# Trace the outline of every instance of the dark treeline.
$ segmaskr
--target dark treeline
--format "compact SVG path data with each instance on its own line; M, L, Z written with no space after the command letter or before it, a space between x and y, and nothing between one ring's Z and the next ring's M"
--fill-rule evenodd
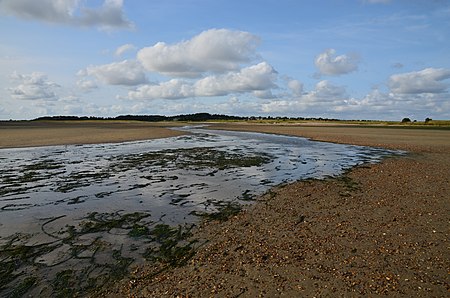
M202 113L195 114L189 114L173 116L151 115L122 115L114 117L107 117L85 116L48 116L40 117L33 120L59 120L63 121L78 120L124 120L145 121L149 122L170 121L199 121L222 120L245 120L249 118L243 117L223 115L216 114Z
M291 117L274 117L268 116L264 117L260 116L256 117L255 116L247 117L223 115L219 114L199 113L194 114L188 114L173 116L151 115L122 115L114 117L79 116L47 116L34 119L33 121L42 120L64 121L77 120L128 120L152 122L167 121L201 121L226 120L308 120L331 121L339 121L339 119L317 118Z

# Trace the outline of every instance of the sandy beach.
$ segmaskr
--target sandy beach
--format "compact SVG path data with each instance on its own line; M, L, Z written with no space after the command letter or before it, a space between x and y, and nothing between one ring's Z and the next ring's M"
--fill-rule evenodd
M232 123L215 125L210 128L265 132L308 137L317 140L406 150L411 152L403 157L390 158L379 164L361 166L338 178L319 181L303 181L277 187L235 216L224 222L212 221L201 223L191 238L198 239L200 244L195 255L183 267L169 268L163 265L134 268L131 276L114 287L93 295L109 297L274 297L375 296L380 295L408 297L446 297L450 289L448 274L450 256L448 249L450 210L450 130L386 128L379 127L294 125L267 125ZM176 135L178 132L166 129L163 124L132 123L108 124L86 123L0 125L0 148L62 144L116 142Z
M106 295L138 297L311 297L360 296L443 297L448 295L449 287L448 271L450 255L448 250L450 202L450 130L393 129L389 128L333 127L230 124L213 128L255 131L302 136L318 140L399 149L411 151L406 157L388 159L380 164L358 167L340 178L321 181L304 181L278 187L259 199L257 203L226 222L213 221L202 224L192 237L206 241L186 266L168 269L156 275L158 267L137 268L130 280L124 281L119 289L108 291Z
M152 123L132 121L27 121L5 121L0 123L0 148L34 147L41 146L79 144L112 143L150 139L165 137L177 136L184 133L171 130L166 127L178 126L172 123Z

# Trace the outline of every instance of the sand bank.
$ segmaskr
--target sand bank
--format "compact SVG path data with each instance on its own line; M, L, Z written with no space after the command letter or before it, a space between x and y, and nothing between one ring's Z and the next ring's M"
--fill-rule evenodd
M183 134L182 132L174 131L166 127L177 126L172 123L153 123L126 121L31 121L13 122L0 122L0 148L28 147L58 145L81 144L112 143L150 139L177 136Z
M204 243L186 266L170 269L154 274L159 267L141 267L134 270L130 279L124 280L116 287L103 292L104 296L172 297L176 296L197 297L221 296L225 297L328 296L373 296L379 294L408 297L446 297L450 288L448 274L450 255L448 249L450 210L450 130L411 129L347 126L270 125L240 124L218 125L212 128L265 132L308 137L316 140L408 150L410 154L405 157L388 159L380 164L362 166L337 179L298 182L275 188L249 208L225 222L212 221L202 224L192 236ZM165 128L166 124L131 122L85 122L79 123L5 122L0 124L0 148L65 144L117 142L172 136L180 133Z
M450 129L411 128L394 126L392 127L383 126L337 125L328 124L328 125L301 124L293 125L282 125L235 123L219 124L210 126L211 129L220 129L281 134L306 137L315 140L320 141L360 145L389 148L390 149L399 149L413 151L422 151L450 150Z
M155 275L156 267L141 267L136 269L130 279L122 282L120 289L110 290L106 295L149 297L258 297L288 297L384 295L410 297L442 297L448 295L449 288L448 270L450 257L448 249L450 210L450 130L409 130L373 128L279 126L275 125L253 126L233 124L220 127L226 129L258 131L304 136L318 140L409 150L413 152L406 157L386 159L382 164L360 166L338 179L298 182L276 188L258 200L259 202L226 222L213 221L201 225L193 237L207 241L185 266L167 270Z

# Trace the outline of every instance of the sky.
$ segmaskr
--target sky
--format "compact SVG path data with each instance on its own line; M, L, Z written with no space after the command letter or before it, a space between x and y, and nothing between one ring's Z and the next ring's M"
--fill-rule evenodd
M379 120L400 120L405 117L421 121L426 118L450 120L450 0L162 0L0 0L0 120L32 119L43 116L65 115L111 117L130 114L167 116L201 112L245 116L320 117L325 118Z

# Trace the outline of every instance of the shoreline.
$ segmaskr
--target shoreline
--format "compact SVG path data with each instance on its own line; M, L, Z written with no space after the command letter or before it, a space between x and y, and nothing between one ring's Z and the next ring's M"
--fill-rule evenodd
M446 130L395 129L325 126L306 127L301 125L262 125L235 123L219 123L208 127L212 129L241 130L300 136L320 141L379 147L410 151L406 156L389 158L377 164L366 164L355 168L340 177L321 180L300 181L275 187L228 221L211 221L200 224L192 237L203 243L185 266L173 268L154 274L160 267L141 266L132 271L130 277L92 296L119 297L228 296L254 297L259 295L267 297L286 296L348 296L373 295L437 297L447 295L450 288L448 273L450 256L448 251L450 202L448 196L450 192L450 131ZM76 123L65 124L43 123L39 128L21 127L10 132L20 139L25 132L44 143L47 131L57 132L62 137L73 128L85 142L87 132L98 139L103 133L127 135L127 128L141 136L144 131L152 138L168 136L167 123ZM4 128L0 126L3 138Z
M396 128L380 126L342 125L329 125L323 126L319 125L299 124L295 125L291 124L262 124L240 123L230 123L228 124L214 124L208 127L210 129L218 129L267 133L304 137L316 141L355 145L377 147L388 149L400 150L416 152L423 152L444 151L450 150L450 130L435 129L429 128L424 129L422 128L397 127Z
M0 122L0 149L9 148L20 148L65 145L115 143L145 140L178 136L186 134L183 132L171 130L170 127L177 127L184 124L167 123L163 122L152 123L133 121L94 121L84 120L82 121L35 121L13 122Z
M171 137L186 134L183 132L170 129L188 124L183 122L151 122L116 120L103 121L99 120L74 120L68 121L0 121L0 149L7 148L20 148L61 145L114 143ZM331 142L336 143L397 149L408 151L421 151L449 150L450 144L448 140L450 129L434 128L387 127L376 125L345 125L337 123L324 125L311 123L285 124L264 124L241 122L222 123L218 122L207 122L206 129L217 129L266 133L304 137L316 141Z
M389 158L377 164L368 164L357 167L340 177L322 180L300 181L274 188L252 205L226 222L212 221L202 223L192 237L206 242L186 265L154 275L155 268L142 266L135 269L129 280L122 281L121 286L102 294L134 297L174 297L233 296L252 297L260 295L265 297L288 296L348 296L373 295L438 297L447 295L450 288L447 271L449 267L448 238L450 175L450 143L449 132L428 135L424 141L421 134L383 135L381 130L361 136L359 131L344 135L340 132L330 132L328 126L321 131L303 131L299 127L287 129L276 125L269 126L221 125L212 128L253 131L302 136L315 140L373 146L410 151L406 156Z

